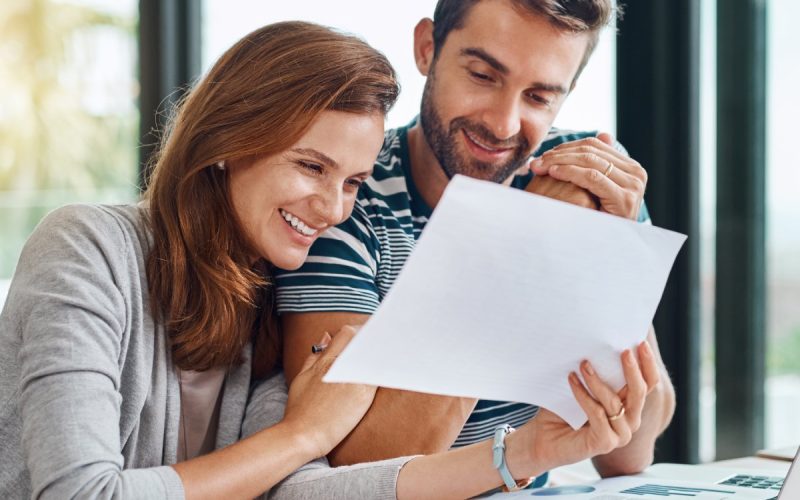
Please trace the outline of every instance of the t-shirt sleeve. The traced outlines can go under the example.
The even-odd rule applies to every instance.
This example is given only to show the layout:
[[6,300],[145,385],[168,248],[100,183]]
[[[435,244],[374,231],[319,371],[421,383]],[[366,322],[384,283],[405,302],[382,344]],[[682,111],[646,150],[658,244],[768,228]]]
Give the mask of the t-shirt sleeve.
[[328,229],[311,247],[308,258],[302,267],[293,271],[277,270],[275,275],[277,287],[276,297],[279,314],[288,313],[323,312],[349,312],[371,314],[378,308],[380,296],[376,281],[378,267],[380,259],[379,244],[363,205],[357,204],[350,218],[338,226]]

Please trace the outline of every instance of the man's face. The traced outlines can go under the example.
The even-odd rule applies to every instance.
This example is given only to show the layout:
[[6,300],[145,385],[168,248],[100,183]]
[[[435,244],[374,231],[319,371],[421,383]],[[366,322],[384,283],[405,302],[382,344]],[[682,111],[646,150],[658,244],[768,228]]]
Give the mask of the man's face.
[[[543,18],[513,7],[509,0],[484,0],[476,4],[467,15],[463,27],[449,33],[435,60],[427,64],[427,80],[422,99],[421,124],[426,141],[448,177],[461,174],[480,179],[501,182],[507,179],[521,166],[544,139],[567,94],[587,46],[588,35],[558,31]],[[424,61],[420,68],[426,70]]]

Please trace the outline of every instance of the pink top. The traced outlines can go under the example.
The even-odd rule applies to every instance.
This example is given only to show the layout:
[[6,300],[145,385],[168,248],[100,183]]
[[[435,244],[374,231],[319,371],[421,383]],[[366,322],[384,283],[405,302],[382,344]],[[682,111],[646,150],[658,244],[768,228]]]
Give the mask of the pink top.
[[226,368],[214,368],[203,372],[178,370],[180,390],[180,419],[178,437],[177,458],[179,462],[191,459],[210,452],[214,450],[218,425],[222,391],[226,373]]

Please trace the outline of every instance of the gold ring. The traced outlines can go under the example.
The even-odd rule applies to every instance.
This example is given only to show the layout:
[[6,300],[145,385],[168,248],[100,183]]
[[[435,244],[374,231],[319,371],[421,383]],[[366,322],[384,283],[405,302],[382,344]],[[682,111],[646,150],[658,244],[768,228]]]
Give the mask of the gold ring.
[[604,172],[604,176],[608,177],[613,169],[614,169],[614,165],[612,162],[608,162],[608,165],[605,171]]
[[610,416],[607,417],[610,423],[611,422],[617,420],[621,418],[625,415],[625,410],[626,412],[624,405],[623,405],[620,411],[616,415]]

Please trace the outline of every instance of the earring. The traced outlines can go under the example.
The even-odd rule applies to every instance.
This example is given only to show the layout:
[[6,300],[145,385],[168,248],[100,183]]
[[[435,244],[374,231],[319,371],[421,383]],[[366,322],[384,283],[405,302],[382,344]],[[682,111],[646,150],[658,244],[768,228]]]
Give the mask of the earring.
[[225,162],[226,161],[223,160],[219,161],[215,164],[218,169],[221,170],[225,170]]

